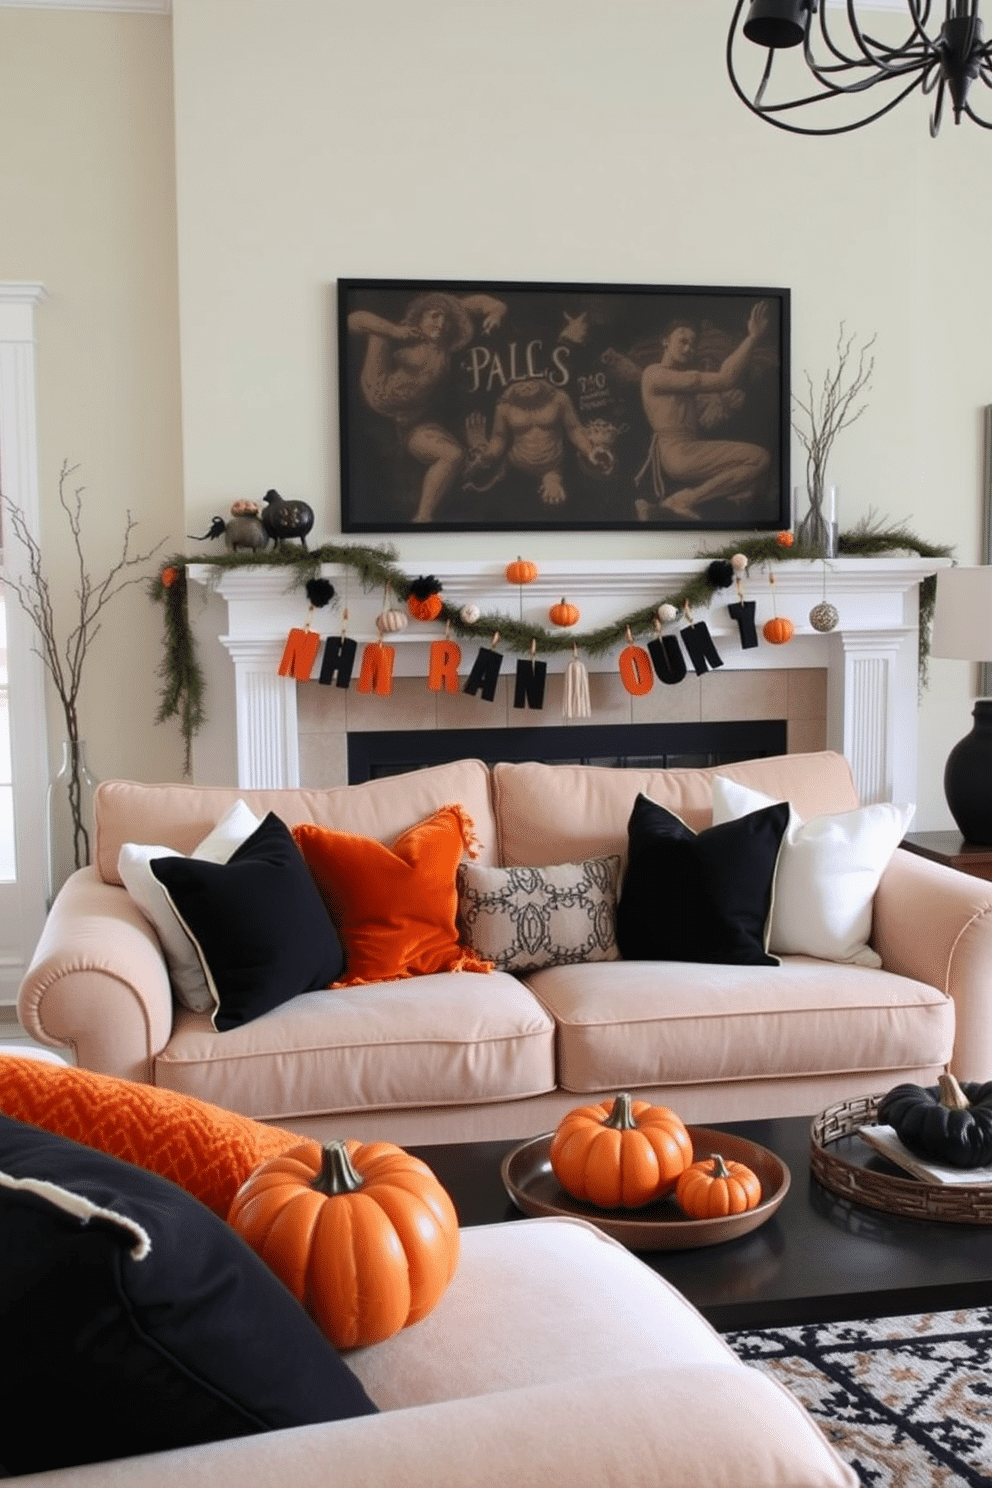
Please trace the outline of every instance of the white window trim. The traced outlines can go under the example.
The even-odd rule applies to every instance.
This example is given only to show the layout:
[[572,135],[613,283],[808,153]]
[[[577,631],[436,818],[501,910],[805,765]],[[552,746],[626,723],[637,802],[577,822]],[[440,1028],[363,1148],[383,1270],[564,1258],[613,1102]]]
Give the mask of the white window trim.
[[[45,918],[45,847],[38,823],[44,821],[48,758],[44,667],[35,650],[32,627],[17,602],[6,601],[14,795],[14,816],[18,878],[7,904],[18,912],[16,920],[5,911],[0,929],[0,1008],[13,1003]],[[39,532],[37,416],[34,313],[46,292],[40,283],[0,283],[0,476],[5,494],[22,509],[32,532]],[[11,550],[4,560],[16,565],[20,554]]]

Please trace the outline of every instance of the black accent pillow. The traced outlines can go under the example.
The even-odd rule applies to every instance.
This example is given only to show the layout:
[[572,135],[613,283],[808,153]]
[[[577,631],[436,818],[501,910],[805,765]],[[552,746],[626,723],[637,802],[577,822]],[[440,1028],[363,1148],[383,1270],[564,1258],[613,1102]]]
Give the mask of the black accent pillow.
[[288,1290],[232,1229],[181,1188],[152,1173],[38,1128],[0,1115],[0,1460],[8,1474],[30,1473],[372,1413],[377,1409],[358,1380]]
[[166,893],[174,911],[196,947],[215,1006],[212,1018],[218,1032],[244,1025],[303,992],[328,986],[342,975],[344,959],[338,935],[303,858],[287,826],[271,812],[224,864],[178,856],[152,859],[149,866]]
[[777,858],[789,819],[789,804],[781,802],[696,834],[679,817],[642,794],[638,794],[628,824],[628,859],[617,909],[617,938],[621,956],[633,960],[656,960],[775,966],[779,960],[766,951]]

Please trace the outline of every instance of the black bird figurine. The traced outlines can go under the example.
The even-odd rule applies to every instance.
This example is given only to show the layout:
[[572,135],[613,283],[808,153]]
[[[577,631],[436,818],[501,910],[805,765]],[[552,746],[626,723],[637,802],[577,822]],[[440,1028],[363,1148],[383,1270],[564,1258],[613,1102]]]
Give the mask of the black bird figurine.
[[262,525],[278,547],[282,541],[298,537],[303,548],[307,551],[306,536],[314,525],[314,512],[308,504],[300,500],[284,500],[276,490],[270,489],[264,496],[265,507],[261,515]]

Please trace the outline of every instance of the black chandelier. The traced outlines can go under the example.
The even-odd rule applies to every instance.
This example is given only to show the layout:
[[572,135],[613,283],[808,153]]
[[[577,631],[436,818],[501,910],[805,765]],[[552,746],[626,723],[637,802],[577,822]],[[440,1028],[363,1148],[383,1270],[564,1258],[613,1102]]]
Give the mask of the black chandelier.
[[[992,122],[978,116],[969,100],[969,89],[976,79],[992,89],[992,43],[984,42],[978,0],[944,0],[944,19],[936,35],[927,34],[932,0],[905,0],[910,30],[899,45],[891,45],[866,32],[857,14],[856,0],[845,0],[842,44],[827,20],[827,0],[751,0],[745,21],[739,22],[747,0],[737,0],[727,42],[727,67],[734,90],[749,109],[770,124],[797,134],[826,135],[847,133],[875,121],[915,91],[935,95],[929,133],[937,136],[947,94],[956,124],[965,116],[985,129],[992,129]],[[767,96],[777,52],[800,47],[805,67],[803,89],[813,80],[815,91],[774,101]],[[756,87],[750,95],[739,80],[735,59],[741,49],[740,37],[767,50],[767,59]],[[824,123],[795,123],[792,112],[824,104],[829,106],[817,115]]]

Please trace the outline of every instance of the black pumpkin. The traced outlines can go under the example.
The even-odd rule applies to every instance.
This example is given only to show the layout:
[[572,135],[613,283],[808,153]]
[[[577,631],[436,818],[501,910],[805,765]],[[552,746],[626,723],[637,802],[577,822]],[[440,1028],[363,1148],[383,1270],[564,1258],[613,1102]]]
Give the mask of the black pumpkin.
[[968,1169],[992,1165],[992,1083],[966,1082],[961,1086],[952,1074],[942,1074],[937,1086],[926,1087],[910,1084],[898,1085],[888,1092],[879,1104],[877,1118],[879,1124],[892,1126],[903,1144],[917,1156],[961,1169]]

